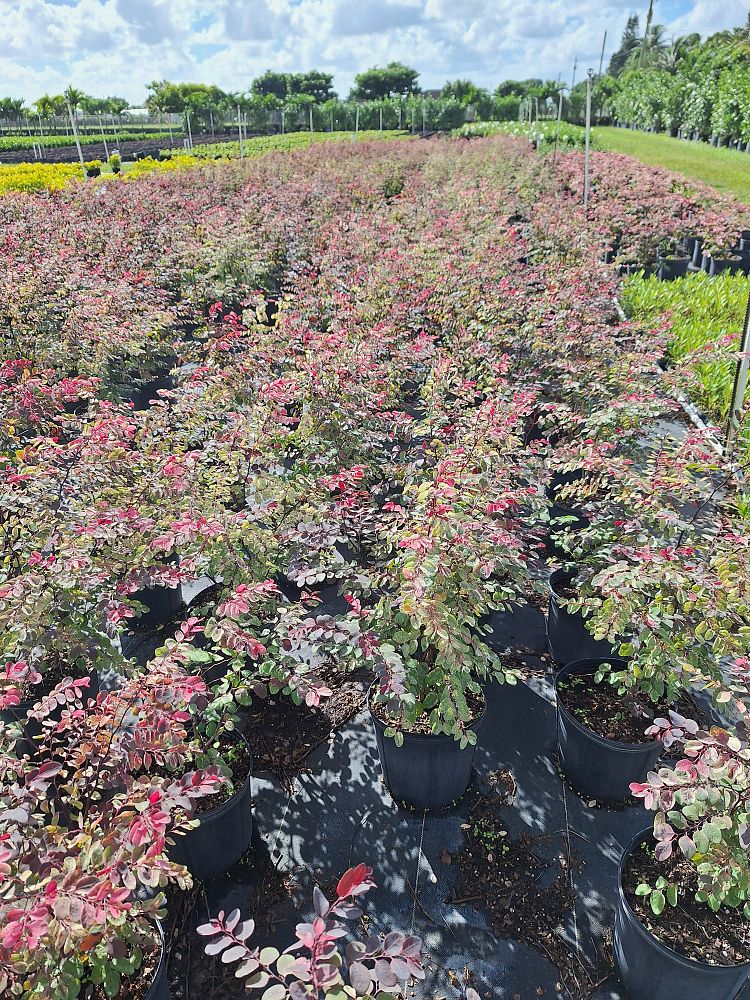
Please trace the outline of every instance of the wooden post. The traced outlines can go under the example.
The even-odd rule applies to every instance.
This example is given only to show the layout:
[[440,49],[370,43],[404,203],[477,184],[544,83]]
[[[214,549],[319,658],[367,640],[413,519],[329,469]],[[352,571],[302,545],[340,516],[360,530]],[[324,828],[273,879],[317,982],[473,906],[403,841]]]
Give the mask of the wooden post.
[[242,136],[242,122],[239,103],[236,108],[237,112],[238,132],[239,154],[240,159],[244,159]]

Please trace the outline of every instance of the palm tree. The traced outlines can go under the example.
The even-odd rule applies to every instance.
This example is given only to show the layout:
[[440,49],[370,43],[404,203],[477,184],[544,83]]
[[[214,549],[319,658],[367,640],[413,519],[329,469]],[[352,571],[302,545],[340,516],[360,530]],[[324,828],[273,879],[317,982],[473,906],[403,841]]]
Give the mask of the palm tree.
[[669,46],[665,35],[666,27],[657,24],[649,27],[648,33],[643,38],[639,47],[632,52],[626,64],[626,69],[641,69],[654,68],[658,66]]
[[45,93],[35,102],[32,108],[41,121],[48,121],[54,118],[58,111],[60,98],[55,96],[55,97]]
[[675,76],[681,65],[685,60],[690,50],[700,43],[700,37],[697,33],[684,36],[680,36],[658,54],[655,60],[655,66],[668,72]]
[[17,125],[26,112],[25,105],[23,99],[18,99],[8,97],[0,99],[0,116],[16,122]]

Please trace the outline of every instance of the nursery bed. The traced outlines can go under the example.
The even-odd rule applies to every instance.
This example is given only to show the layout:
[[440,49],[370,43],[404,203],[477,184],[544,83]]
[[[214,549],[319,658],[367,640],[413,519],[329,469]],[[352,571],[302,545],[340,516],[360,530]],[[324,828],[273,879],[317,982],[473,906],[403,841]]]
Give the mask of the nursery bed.
[[[97,880],[115,848],[127,852],[142,887],[155,882],[139,848],[152,839],[168,891],[164,930],[174,1000],[225,1000],[248,995],[230,967],[243,951],[231,938],[242,914],[238,940],[285,949],[314,913],[357,921],[346,900],[362,894],[363,916],[352,926],[378,981],[421,973],[420,944],[427,978],[403,990],[408,1000],[626,1000],[613,970],[612,931],[622,853],[654,819],[630,791],[654,804],[647,778],[661,747],[647,743],[643,768],[598,774],[620,749],[587,733],[575,748],[557,706],[554,656],[571,674],[586,669],[584,622],[554,597],[559,559],[611,659],[614,644],[635,685],[644,662],[660,669],[646,694],[687,690],[697,675],[715,683],[716,704],[737,707],[722,675],[728,654],[743,668],[750,567],[746,495],[731,493],[732,472],[659,374],[664,338],[624,322],[613,305],[617,276],[599,258],[613,210],[606,193],[626,167],[598,153],[591,226],[578,234],[579,156],[562,193],[549,170],[540,174],[537,205],[525,146],[497,140],[498,159],[464,143],[403,143],[383,164],[380,148],[343,144],[332,164],[315,149],[278,162],[228,165],[125,185],[76,192],[97,223],[109,205],[127,221],[133,198],[164,214],[164,233],[182,234],[165,276],[163,252],[134,232],[113,308],[103,316],[50,303],[39,309],[37,338],[53,373],[37,373],[25,360],[6,365],[6,544],[22,545],[0,600],[7,634],[6,705],[33,676],[40,642],[91,658],[107,694],[84,707],[71,682],[58,694],[80,708],[73,723],[33,728],[58,712],[59,700],[32,711],[7,753],[12,796],[38,797],[39,845],[29,837],[17,876],[26,893],[48,843]],[[39,996],[57,973],[56,939],[43,951],[29,935],[12,975],[39,963]],[[33,738],[55,763],[17,791],[15,749]],[[237,760],[237,730],[250,745],[253,776],[222,793],[218,768]],[[388,742],[366,696],[380,681],[380,696],[400,699],[399,732]],[[682,218],[683,198],[643,174],[670,233]],[[640,194],[623,200],[623,255],[640,239]],[[159,901],[148,892],[127,902],[150,943]],[[141,367],[125,362],[144,345],[115,334],[165,325]],[[22,274],[28,238],[20,211],[7,251]],[[43,798],[53,781],[64,821],[49,823]],[[88,335],[59,352],[56,331],[76,328],[80,319]],[[370,988],[350,949],[347,973],[360,996]],[[170,823],[196,882],[190,890],[169,837]],[[185,821],[185,797],[204,800],[197,830]],[[85,267],[66,295],[90,305]],[[114,929],[94,959],[104,964],[121,942]],[[61,594],[51,608],[42,598],[44,584],[59,577]],[[563,613],[572,621],[566,649],[554,639]],[[394,800],[452,805],[435,813],[400,805]],[[114,343],[102,362],[88,355],[109,335]],[[722,227],[749,233],[727,206]],[[97,763],[102,731],[109,734],[106,769]],[[84,954],[81,976],[103,978]],[[9,809],[7,823],[14,830],[27,814]],[[4,915],[24,933],[22,911]],[[81,405],[101,385],[105,401]],[[146,277],[126,268],[137,253]],[[147,406],[157,383],[173,386]],[[83,925],[76,948],[92,950]],[[45,258],[50,283],[60,262]],[[484,691],[484,714],[470,700]],[[255,975],[252,955],[239,974]],[[82,823],[93,847],[82,851]]]

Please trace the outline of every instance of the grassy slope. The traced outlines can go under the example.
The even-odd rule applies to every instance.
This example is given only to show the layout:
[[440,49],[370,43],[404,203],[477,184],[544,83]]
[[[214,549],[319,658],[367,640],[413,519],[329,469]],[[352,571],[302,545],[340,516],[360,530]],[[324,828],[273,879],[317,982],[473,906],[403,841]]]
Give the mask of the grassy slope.
[[691,142],[675,139],[668,136],[614,128],[597,128],[594,133],[598,138],[602,148],[630,155],[649,165],[660,166],[706,183],[725,193],[733,194],[742,201],[750,204],[750,155],[733,150],[712,147],[708,144]]

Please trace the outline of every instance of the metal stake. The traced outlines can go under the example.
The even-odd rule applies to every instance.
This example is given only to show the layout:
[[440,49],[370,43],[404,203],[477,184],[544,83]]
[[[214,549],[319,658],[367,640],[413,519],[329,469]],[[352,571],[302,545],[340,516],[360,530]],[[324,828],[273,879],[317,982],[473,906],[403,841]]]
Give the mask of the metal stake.
[[101,115],[101,111],[98,114],[99,123],[103,141],[105,152],[106,159],[109,161],[109,152],[106,137],[105,131],[103,125]]
[[86,179],[87,175],[84,158],[76,126],[70,101],[66,93],[65,100],[77,150],[84,175],[84,179]]
[[730,455],[734,448],[736,436],[740,426],[743,406],[748,384],[748,378],[750,369],[750,300],[750,294],[746,309],[742,336],[740,346],[740,357],[737,364],[733,389],[725,442],[725,452]]
[[563,88],[560,88],[559,93],[559,100],[557,120],[556,127],[555,144],[552,161],[554,166],[558,149],[560,131],[563,105]]
[[591,131],[591,112],[592,90],[593,69],[588,70],[586,101],[586,124],[585,147],[584,178],[584,214],[588,219],[588,213],[590,193],[590,153]]

